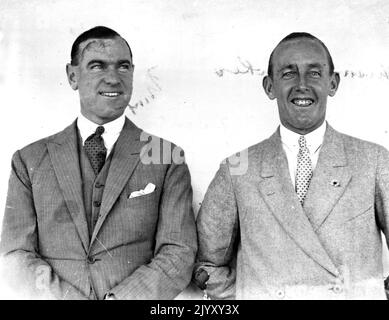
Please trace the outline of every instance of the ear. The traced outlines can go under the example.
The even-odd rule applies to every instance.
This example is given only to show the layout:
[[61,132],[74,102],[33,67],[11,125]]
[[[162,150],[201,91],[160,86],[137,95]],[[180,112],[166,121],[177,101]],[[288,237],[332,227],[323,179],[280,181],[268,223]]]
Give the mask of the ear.
[[333,72],[335,73],[331,76],[330,85],[329,96],[333,97],[335,94],[338,88],[340,81],[340,76],[338,72]]
[[73,90],[77,90],[78,88],[78,66],[74,66],[69,63],[66,66],[66,70],[68,81],[70,85]]
[[273,81],[270,76],[269,77],[268,75],[263,78],[263,86],[264,90],[267,95],[271,100],[275,99],[275,97],[273,89]]
[[133,79],[134,74],[135,66],[136,65],[132,64],[131,71],[131,78]]

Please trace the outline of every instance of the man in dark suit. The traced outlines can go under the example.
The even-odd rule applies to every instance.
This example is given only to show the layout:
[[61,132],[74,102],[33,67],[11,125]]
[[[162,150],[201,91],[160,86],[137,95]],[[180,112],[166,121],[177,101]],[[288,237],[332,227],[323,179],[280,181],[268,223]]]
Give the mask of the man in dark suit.
[[381,231],[385,234],[387,243],[389,239],[389,152],[381,146],[339,133],[325,121],[327,98],[335,95],[340,81],[339,74],[335,72],[331,56],[323,42],[308,33],[292,33],[280,42],[270,55],[268,72],[263,81],[264,90],[271,100],[276,99],[281,125],[271,137],[241,152],[240,158],[246,171],[242,173],[237,170],[237,156],[222,163],[205,196],[197,219],[199,246],[197,271],[194,277],[201,287],[206,287],[210,298],[235,299],[385,299],[384,279],[383,275]]
[[28,145],[14,154],[1,240],[1,247],[7,276],[14,287],[28,294],[23,297],[64,299],[171,299],[183,290],[190,280],[197,247],[195,226],[192,208],[192,192],[190,175],[179,148],[172,144],[142,131],[123,114],[131,98],[134,66],[130,46],[117,32],[105,27],[95,27],[81,34],[74,42],[71,53],[71,62],[66,69],[70,86],[79,92],[81,109],[80,115],[72,124],[61,132]]

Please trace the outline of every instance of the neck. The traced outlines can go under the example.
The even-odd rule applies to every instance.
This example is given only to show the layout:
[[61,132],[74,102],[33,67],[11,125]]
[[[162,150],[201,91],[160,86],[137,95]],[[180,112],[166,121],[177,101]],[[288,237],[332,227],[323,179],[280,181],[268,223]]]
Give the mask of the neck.
[[318,128],[323,124],[325,120],[324,120],[319,124],[309,128],[297,128],[293,127],[286,123],[281,122],[284,127],[293,132],[300,135],[306,135],[312,132]]
[[110,122],[115,120],[119,118],[121,115],[111,118],[101,118],[95,115],[91,114],[85,114],[81,109],[81,113],[85,118],[98,125],[103,125]]

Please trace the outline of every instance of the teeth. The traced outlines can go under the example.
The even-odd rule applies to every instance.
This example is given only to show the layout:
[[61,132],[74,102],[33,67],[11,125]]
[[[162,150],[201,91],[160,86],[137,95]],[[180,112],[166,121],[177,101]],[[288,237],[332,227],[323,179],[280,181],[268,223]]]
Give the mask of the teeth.
[[312,100],[308,99],[294,99],[293,102],[295,105],[300,106],[307,106],[311,104],[312,104]]
[[104,96],[113,97],[119,96],[119,93],[115,92],[101,92],[100,94]]

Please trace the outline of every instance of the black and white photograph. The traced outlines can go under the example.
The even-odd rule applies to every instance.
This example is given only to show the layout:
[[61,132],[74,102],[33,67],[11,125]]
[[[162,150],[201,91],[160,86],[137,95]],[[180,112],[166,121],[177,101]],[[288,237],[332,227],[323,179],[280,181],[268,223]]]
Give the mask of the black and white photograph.
[[[155,304],[147,311],[151,316],[168,315],[178,318],[190,314],[237,315],[240,300],[389,300],[389,106],[389,2],[385,0],[109,0],[0,0],[0,90],[2,94],[2,154],[0,168],[0,300],[142,300],[175,301],[170,308]],[[209,303],[190,310],[176,304],[183,300]],[[230,301],[222,308],[208,308],[211,301]]]

